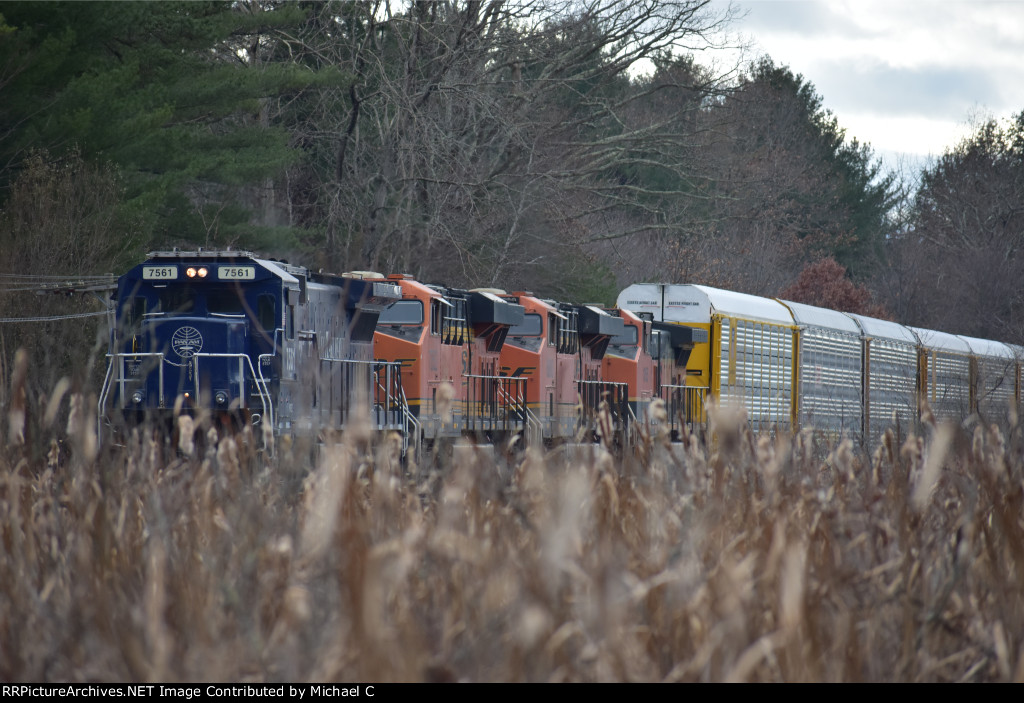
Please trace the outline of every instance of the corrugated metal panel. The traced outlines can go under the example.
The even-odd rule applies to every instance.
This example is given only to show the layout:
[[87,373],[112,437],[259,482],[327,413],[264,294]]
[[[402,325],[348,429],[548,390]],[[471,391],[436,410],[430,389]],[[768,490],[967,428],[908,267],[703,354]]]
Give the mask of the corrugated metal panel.
[[927,356],[928,370],[928,380],[927,397],[934,415],[939,419],[960,420],[970,413],[970,360],[968,356],[941,351],[937,351]]
[[1016,393],[1016,370],[1017,358],[1014,350],[1004,343],[960,335],[973,351],[976,359],[975,398],[976,409],[987,422],[998,422],[1004,420]]
[[912,327],[921,341],[923,370],[925,375],[924,395],[936,419],[957,421],[967,416],[970,412],[970,360],[971,350],[968,344],[961,338],[948,333]]
[[916,388],[917,350],[914,344],[892,339],[876,337],[870,341],[870,365],[866,373],[867,377],[870,430],[870,439],[877,439],[885,429],[891,425],[894,417],[905,427],[914,420],[916,412]]
[[799,412],[801,425],[832,433],[845,433],[849,436],[858,437],[861,430],[862,344],[859,334],[816,326],[808,326],[801,330],[799,349]]
[[1000,422],[1004,420],[1015,397],[1016,369],[1016,360],[1011,358],[983,357],[979,355],[977,359],[977,372],[976,387],[978,412],[987,422]]
[[720,398],[723,403],[733,402],[740,403],[747,409],[751,426],[756,431],[791,425],[793,332],[791,328],[775,324],[722,317],[720,328],[721,335],[719,364]]

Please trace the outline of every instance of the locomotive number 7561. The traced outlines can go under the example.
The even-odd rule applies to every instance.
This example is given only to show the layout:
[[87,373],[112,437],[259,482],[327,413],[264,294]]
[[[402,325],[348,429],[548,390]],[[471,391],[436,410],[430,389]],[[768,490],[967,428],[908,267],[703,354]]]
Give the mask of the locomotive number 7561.
[[255,280],[255,267],[249,266],[222,266],[218,268],[218,277],[223,280]]

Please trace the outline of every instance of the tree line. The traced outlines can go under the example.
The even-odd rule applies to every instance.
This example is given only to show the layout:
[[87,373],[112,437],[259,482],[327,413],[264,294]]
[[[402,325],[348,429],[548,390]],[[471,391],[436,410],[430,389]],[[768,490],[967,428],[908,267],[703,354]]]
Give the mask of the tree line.
[[0,8],[0,249],[0,272],[88,273],[123,270],[151,247],[245,247],[329,270],[374,269],[459,285],[495,285],[569,299],[608,303],[623,284],[643,279],[687,281],[859,310],[935,329],[1024,343],[1024,285],[1015,271],[1024,214],[1024,112],[1009,124],[989,123],[924,169],[913,187],[881,169],[869,146],[849,138],[807,79],[768,58],[724,70],[702,56],[725,41],[732,16],[705,0],[456,0],[431,2],[369,0],[337,2],[4,3]]

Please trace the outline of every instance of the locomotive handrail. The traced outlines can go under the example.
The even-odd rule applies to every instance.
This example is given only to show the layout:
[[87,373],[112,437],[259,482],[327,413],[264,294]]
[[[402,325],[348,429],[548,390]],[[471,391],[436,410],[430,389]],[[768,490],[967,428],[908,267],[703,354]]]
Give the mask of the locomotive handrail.
[[[628,392],[628,383],[597,380],[589,380],[577,379],[576,382],[581,390],[589,388],[594,388],[603,391],[615,389],[620,391],[624,389]],[[592,405],[584,405],[584,409],[588,409],[596,411],[602,398],[596,398],[598,402]],[[594,400],[591,393],[587,393],[584,400]],[[625,394],[621,397],[626,397]]]
[[[508,389],[504,384],[499,385],[497,390],[499,397],[502,397],[506,402],[506,407],[510,407],[515,413],[523,413],[528,410],[525,400],[525,394],[521,392],[523,384],[518,383],[518,378],[516,384],[518,393],[515,395],[511,394]],[[507,377],[498,377],[501,378],[509,378]],[[525,384],[525,379],[521,379],[523,380]]]
[[[590,380],[576,379],[582,417],[580,419],[581,425],[586,424],[584,420],[590,422],[599,411],[602,402],[607,402],[613,422],[613,426],[621,424],[624,437],[628,432],[632,423],[630,417],[632,413],[628,401],[628,383],[597,380]],[[628,409],[628,413],[623,412],[623,408]]]
[[[97,404],[97,439],[101,438],[102,421],[105,416],[105,408],[112,385],[118,383],[122,402],[125,396],[125,385],[127,380],[124,371],[125,358],[130,357],[137,359],[141,357],[153,357],[158,358],[158,398],[160,407],[164,407],[165,403],[163,386],[164,384],[163,365],[165,354],[161,352],[117,352],[106,354],[106,358],[110,359]],[[116,379],[114,377],[115,364],[118,371]]]
[[629,403],[626,403],[627,414],[629,419],[628,426],[625,433],[627,444],[632,445],[637,445],[638,426],[639,424],[635,413],[632,407]]
[[[375,369],[376,384],[378,390],[383,390],[385,394],[385,413],[388,413],[393,400],[400,414],[403,434],[402,441],[403,453],[408,453],[411,434],[414,445],[414,453],[418,460],[420,447],[421,429],[421,422],[411,413],[401,380],[400,372],[401,364],[397,362],[376,361],[377,366],[382,366],[387,370],[385,383],[381,385],[379,371]],[[394,368],[398,371],[392,378],[391,372]]]
[[[111,377],[113,373],[114,365],[112,358],[108,366],[101,389],[97,406],[97,443],[102,445],[102,427],[103,419],[105,415],[104,410],[111,383]],[[108,353],[107,358],[111,357]]]
[[[404,426],[408,424],[404,417],[408,410],[400,380],[400,372],[401,366],[400,362],[348,360],[341,363],[373,364],[374,383],[376,391],[373,401],[377,424],[386,428],[391,425],[390,418],[391,414],[398,414],[401,419],[400,423]],[[383,406],[378,399],[381,391],[384,393]],[[384,370],[384,382],[381,381],[381,370]],[[382,411],[384,415],[383,422],[380,417]]]
[[[492,404],[493,413],[486,416],[492,421],[503,423],[506,430],[515,424],[513,419],[507,411],[511,409],[516,413],[521,413],[526,409],[525,378],[476,374],[463,374],[463,378],[481,381],[490,381],[494,383],[494,398],[489,400],[485,397],[470,397],[465,400],[467,404]],[[467,423],[476,419],[477,414],[466,412]],[[510,390],[513,385],[516,389],[514,395]],[[471,386],[475,392],[477,386],[483,383]],[[472,407],[468,405],[467,410]]]
[[[195,399],[196,404],[200,404],[199,375],[199,358],[218,358],[237,359],[239,363],[238,397],[241,399],[245,397],[245,376],[243,362],[247,365],[259,392],[259,396],[263,407],[263,417],[269,417],[273,430],[273,410],[272,399],[263,379],[261,370],[260,374],[257,374],[248,355],[244,353],[228,353],[196,352],[191,357],[193,368]],[[162,373],[161,375],[161,398],[162,396]]]
[[527,428],[526,439],[528,443],[532,440],[530,429],[532,427],[532,432],[542,439],[543,437],[543,427],[539,417],[527,406],[525,409],[525,413],[527,420]]
[[[696,386],[669,384],[661,384],[660,389],[659,396],[667,402],[671,399],[666,397],[666,388],[670,397],[680,392],[685,402],[685,415],[688,420],[692,420],[691,416],[692,410],[699,410],[701,417],[707,412],[706,401],[706,396],[710,389],[704,386]],[[699,407],[694,407],[691,402],[694,398],[699,403]]]
[[[260,390],[268,399],[268,411],[271,430],[273,431],[275,427],[274,422],[274,412],[272,398],[270,394],[269,385],[263,375],[263,371],[264,359],[273,359],[276,354],[276,350],[274,354],[262,354],[257,357],[257,370],[254,376],[257,386]],[[275,331],[275,350],[276,348],[276,329]]]
[[[401,366],[400,362],[391,362],[372,359],[349,359],[333,356],[328,352],[318,356],[319,361],[334,364],[339,364],[343,367],[366,367],[372,373],[369,378],[372,395],[372,406],[373,420],[378,429],[387,429],[396,426],[406,435],[410,432],[410,426],[414,426],[418,430],[419,423],[410,411],[401,383],[400,372]],[[403,438],[403,450],[408,448],[408,436]],[[381,380],[381,370],[385,371]]]
[[404,387],[399,386],[399,390],[401,398],[401,405],[404,423],[403,434],[403,450],[408,451],[410,433],[413,435],[414,453],[418,460],[420,451],[422,432],[422,425],[409,408],[407,398],[405,394]]

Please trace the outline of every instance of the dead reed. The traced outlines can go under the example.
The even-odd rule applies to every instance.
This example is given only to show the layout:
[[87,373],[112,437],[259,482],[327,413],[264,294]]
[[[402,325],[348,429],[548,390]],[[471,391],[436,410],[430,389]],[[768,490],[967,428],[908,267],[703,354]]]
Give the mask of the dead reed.
[[400,464],[392,438],[376,444],[362,429],[327,445],[313,465],[299,447],[281,442],[270,459],[250,432],[225,437],[203,420],[180,427],[180,442],[143,428],[128,432],[121,445],[96,444],[93,401],[59,386],[48,398],[26,396],[23,369],[9,378],[0,470],[0,679],[17,681],[1020,681],[1024,678],[1024,446],[1017,422],[1007,433],[975,423],[960,427],[923,425],[917,434],[898,438],[891,430],[870,457],[843,441],[822,461],[810,450],[811,434],[772,438],[751,435],[741,412],[719,410],[713,417],[715,444],[709,449],[694,437],[674,446],[656,432],[644,433],[640,452],[617,456],[601,445],[574,450],[530,448],[506,461],[485,447],[461,446],[419,466]]

